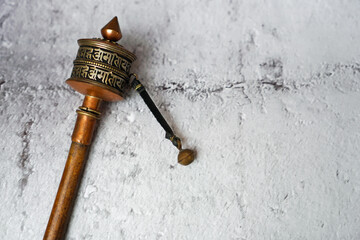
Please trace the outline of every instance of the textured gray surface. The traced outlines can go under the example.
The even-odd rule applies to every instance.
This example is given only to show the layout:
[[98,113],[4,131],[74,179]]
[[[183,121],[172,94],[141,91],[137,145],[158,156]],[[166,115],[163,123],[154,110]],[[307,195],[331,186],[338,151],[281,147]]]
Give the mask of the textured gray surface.
[[132,70],[139,74],[170,123],[183,138],[187,147],[196,146],[198,158],[192,165],[185,167],[176,164],[176,149],[163,139],[163,132],[137,94],[130,93],[124,101],[106,106],[88,162],[67,239],[350,239],[360,239],[360,175],[359,146],[360,50],[359,1],[166,1],[34,1],[18,1],[2,0],[0,4],[0,151],[0,239],[42,239],[66,159],[76,115],[75,110],[83,97],[68,88],[63,81],[69,76],[78,45],[76,39],[99,36],[99,29],[114,16],[118,16],[124,37],[120,42],[139,57]]

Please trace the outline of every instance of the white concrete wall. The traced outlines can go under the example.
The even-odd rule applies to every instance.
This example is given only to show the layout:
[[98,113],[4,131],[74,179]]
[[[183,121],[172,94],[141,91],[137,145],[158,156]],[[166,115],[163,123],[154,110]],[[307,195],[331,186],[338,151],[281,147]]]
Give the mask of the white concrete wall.
[[164,137],[164,133],[138,95],[131,92],[123,102],[107,104],[88,161],[72,219],[67,239],[314,239],[360,239],[360,163],[359,159],[360,131],[360,42],[359,1],[282,1],[205,1],[130,1],[59,1],[21,1],[1,0],[0,5],[0,85],[0,239],[42,239],[66,159],[76,115],[75,110],[81,103],[83,97],[69,88],[64,82],[69,77],[78,46],[76,39],[100,37],[100,28],[117,14],[124,36],[120,43],[139,57],[131,70],[138,73],[170,123],[184,140],[184,146],[197,149],[198,157],[192,165],[184,167],[176,163],[177,151]]

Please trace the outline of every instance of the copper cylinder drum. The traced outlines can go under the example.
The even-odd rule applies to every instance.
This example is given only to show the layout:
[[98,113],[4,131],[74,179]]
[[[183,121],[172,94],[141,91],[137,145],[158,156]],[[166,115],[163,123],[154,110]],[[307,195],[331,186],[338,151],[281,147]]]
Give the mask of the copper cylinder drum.
[[129,81],[130,70],[132,62],[136,60],[136,56],[118,44],[109,40],[97,39],[78,39],[79,49],[74,64],[71,76],[66,82],[75,90],[85,95],[89,95],[97,97],[107,101],[118,101],[123,99],[125,87]]

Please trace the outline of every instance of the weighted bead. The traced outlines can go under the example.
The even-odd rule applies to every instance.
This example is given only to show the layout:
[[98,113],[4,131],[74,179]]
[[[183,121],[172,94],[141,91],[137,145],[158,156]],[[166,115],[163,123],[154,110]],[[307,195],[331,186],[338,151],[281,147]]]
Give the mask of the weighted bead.
[[194,151],[189,149],[183,149],[185,150],[181,150],[178,155],[178,163],[185,166],[188,165],[194,161],[195,155]]

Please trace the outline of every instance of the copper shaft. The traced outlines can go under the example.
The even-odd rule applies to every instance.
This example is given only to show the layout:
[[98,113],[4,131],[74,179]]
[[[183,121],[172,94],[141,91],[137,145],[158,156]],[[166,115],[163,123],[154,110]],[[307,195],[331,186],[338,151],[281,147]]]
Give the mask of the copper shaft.
[[86,96],[80,111],[78,110],[78,115],[74,130],[72,137],[72,142],[65,167],[52,210],[43,240],[57,240],[64,239],[66,231],[71,215],[72,210],[77,194],[78,188],[80,184],[90,144],[91,144],[93,133],[96,127],[96,123],[99,115],[98,111],[101,103],[101,99],[89,96]]

